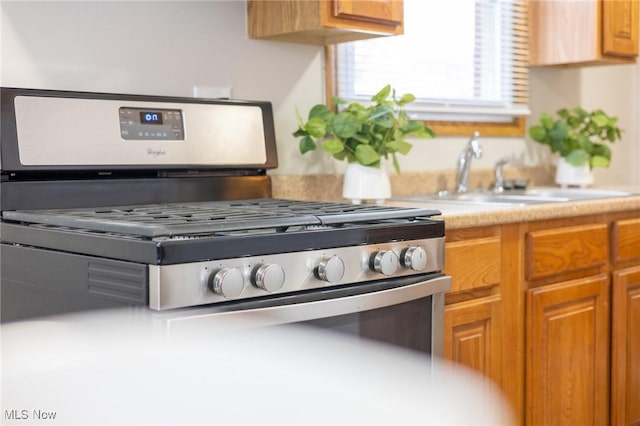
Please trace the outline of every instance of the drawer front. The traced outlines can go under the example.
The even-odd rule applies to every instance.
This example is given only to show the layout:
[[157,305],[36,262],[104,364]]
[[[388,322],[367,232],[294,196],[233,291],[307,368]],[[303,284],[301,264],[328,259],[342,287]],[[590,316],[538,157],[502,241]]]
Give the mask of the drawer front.
[[526,234],[526,280],[532,280],[551,276],[561,273],[568,273],[587,268],[600,266],[606,264],[608,257],[608,229],[606,224],[594,224],[535,231]]
[[613,239],[612,243],[613,257],[614,262],[628,261],[636,259],[636,260],[640,260],[640,219],[630,219],[628,220],[622,220],[614,222],[613,229]]
[[445,273],[452,276],[452,287],[450,293],[498,285],[500,281],[501,261],[501,245],[500,236],[447,243],[445,250]]

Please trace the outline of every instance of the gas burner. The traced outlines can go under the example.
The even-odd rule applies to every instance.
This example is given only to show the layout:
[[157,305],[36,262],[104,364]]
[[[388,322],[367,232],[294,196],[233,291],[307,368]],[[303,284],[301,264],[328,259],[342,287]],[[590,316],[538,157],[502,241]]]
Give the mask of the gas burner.
[[148,238],[165,237],[184,237],[206,234],[257,233],[282,232],[292,227],[302,227],[306,229],[326,229],[353,223],[378,222],[392,220],[409,220],[435,215],[436,211],[429,209],[415,209],[392,207],[269,199],[254,200],[159,204],[136,206],[123,206],[95,209],[67,209],[7,211],[3,212],[3,219],[20,222],[90,230],[100,232],[135,235]]

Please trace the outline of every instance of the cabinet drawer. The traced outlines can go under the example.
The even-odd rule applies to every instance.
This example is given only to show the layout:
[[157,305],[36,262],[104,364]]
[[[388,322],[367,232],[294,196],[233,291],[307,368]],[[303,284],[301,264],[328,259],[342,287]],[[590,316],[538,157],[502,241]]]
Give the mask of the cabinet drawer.
[[606,224],[594,224],[535,231],[526,234],[526,279],[529,280],[552,276],[556,274],[573,272],[582,269],[604,265],[607,261],[608,255],[607,244],[608,240]]
[[452,276],[452,285],[451,292],[455,292],[499,285],[500,280],[501,260],[501,242],[499,236],[447,243],[445,250],[445,273]]
[[636,259],[640,260],[640,219],[631,219],[627,220],[622,220],[614,222],[613,227],[613,239],[612,244],[613,258],[614,262],[626,261]]

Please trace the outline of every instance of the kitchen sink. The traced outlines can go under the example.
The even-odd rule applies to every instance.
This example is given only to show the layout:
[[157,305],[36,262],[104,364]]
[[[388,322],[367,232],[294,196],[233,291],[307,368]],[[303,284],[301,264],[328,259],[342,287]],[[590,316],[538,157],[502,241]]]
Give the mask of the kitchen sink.
[[395,200],[417,202],[466,204],[487,205],[524,206],[523,205],[557,203],[575,201],[604,199],[630,196],[636,194],[626,191],[597,189],[560,188],[548,187],[519,190],[510,190],[499,193],[488,191],[476,191],[464,193],[445,193],[400,197],[394,198]]
[[568,188],[546,187],[540,187],[518,191],[513,191],[515,195],[521,193],[526,196],[548,197],[559,198],[569,201],[589,200],[622,197],[632,196],[637,194],[632,192],[619,190],[595,189]]

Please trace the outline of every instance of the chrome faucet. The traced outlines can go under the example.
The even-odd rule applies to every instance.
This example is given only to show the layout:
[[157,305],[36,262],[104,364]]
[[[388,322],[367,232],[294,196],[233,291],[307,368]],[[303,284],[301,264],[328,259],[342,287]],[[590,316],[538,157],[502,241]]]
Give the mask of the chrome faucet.
[[461,193],[467,192],[468,188],[468,183],[472,158],[481,158],[482,154],[482,149],[478,140],[480,134],[476,130],[473,135],[463,150],[458,157],[456,181],[456,192]]
[[495,166],[494,179],[495,177],[493,191],[496,193],[500,193],[504,191],[504,184],[503,167],[510,161],[506,158],[502,158],[496,162]]

